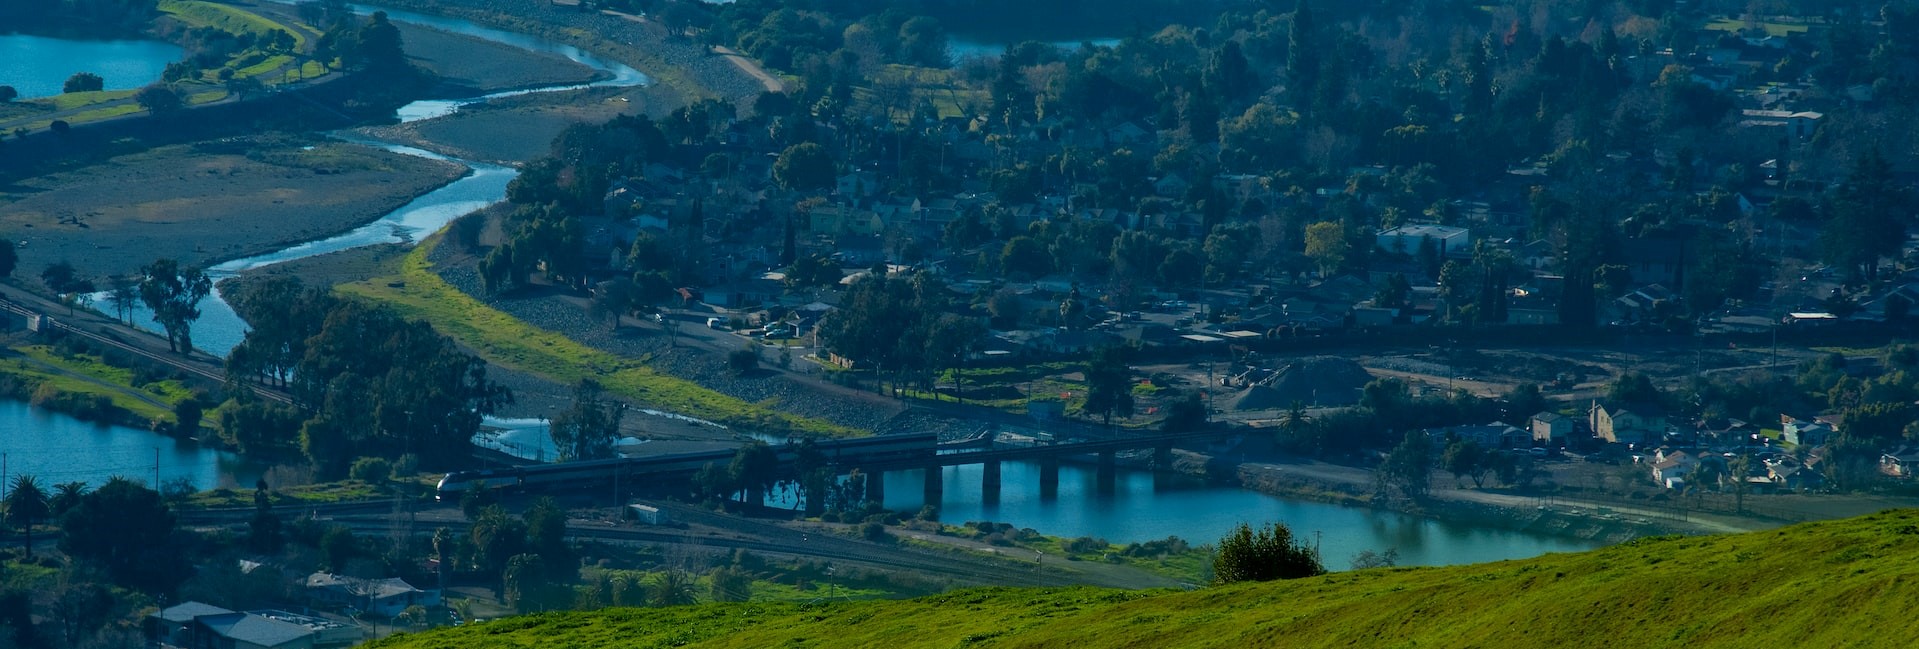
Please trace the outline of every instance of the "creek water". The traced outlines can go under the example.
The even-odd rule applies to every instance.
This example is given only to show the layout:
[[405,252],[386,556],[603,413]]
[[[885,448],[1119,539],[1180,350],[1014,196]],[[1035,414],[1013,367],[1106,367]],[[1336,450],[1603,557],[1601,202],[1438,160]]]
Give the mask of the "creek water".
[[106,90],[136,89],[159,80],[167,65],[183,59],[184,49],[171,43],[148,40],[91,40],[58,38],[21,34],[0,34],[0,85],[13,86],[22,99],[60,95],[65,81],[73,74],[87,72],[100,75]]

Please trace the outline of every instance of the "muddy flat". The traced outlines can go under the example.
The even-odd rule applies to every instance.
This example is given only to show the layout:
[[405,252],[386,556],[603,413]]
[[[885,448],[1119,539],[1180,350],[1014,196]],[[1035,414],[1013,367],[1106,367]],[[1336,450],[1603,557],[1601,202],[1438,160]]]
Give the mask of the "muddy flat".
[[45,175],[0,188],[0,230],[21,244],[18,276],[35,276],[47,266],[66,259],[84,278],[128,274],[154,259],[168,257],[196,266],[271,251],[293,243],[330,236],[370,222],[423,193],[465,175],[465,166],[316,138],[235,140],[164,147],[69,171]]
[[465,159],[510,164],[530,161],[550,153],[552,141],[572,123],[600,124],[620,115],[664,116],[685,103],[680,93],[663,86],[622,88],[599,88],[534,94],[498,99],[482,104],[467,106],[448,116],[396,126],[370,127],[363,132],[374,136]]
[[585,84],[604,76],[593,69],[558,55],[534,52],[478,38],[398,21],[405,49],[414,64],[438,76],[445,85],[462,91],[446,93],[461,96],[543,86]]

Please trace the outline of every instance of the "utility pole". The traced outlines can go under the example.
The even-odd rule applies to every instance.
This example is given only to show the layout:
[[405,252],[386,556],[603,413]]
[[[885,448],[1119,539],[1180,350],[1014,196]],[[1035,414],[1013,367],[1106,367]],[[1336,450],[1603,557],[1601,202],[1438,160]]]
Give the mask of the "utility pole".
[[159,491],[161,487],[159,470],[160,454],[160,447],[154,447],[154,463],[153,474],[154,476],[153,489]]

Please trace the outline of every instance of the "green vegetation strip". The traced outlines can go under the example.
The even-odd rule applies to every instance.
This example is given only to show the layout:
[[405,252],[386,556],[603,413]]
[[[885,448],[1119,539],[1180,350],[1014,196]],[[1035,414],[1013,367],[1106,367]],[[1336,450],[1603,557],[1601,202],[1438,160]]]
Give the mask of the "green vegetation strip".
[[1585,553],[1549,555],[1529,560],[1437,568],[1375,569],[1291,581],[1243,584],[1190,591],[1120,591],[1089,588],[968,590],[905,601],[808,604],[751,603],[534,615],[390,638],[367,645],[378,649],[664,647],[1142,647],[1712,647],[1905,646],[1914,626],[1910,616],[1919,596],[1919,511],[1901,511],[1734,536],[1646,539]]
[[306,37],[296,30],[259,15],[236,7],[195,0],[162,0],[159,6],[160,11],[194,27],[207,26],[233,33],[250,33],[258,35],[268,34],[275,30],[285,31],[294,38],[296,49],[303,49],[306,44]]
[[645,405],[723,423],[741,429],[772,432],[784,430],[837,437],[858,436],[868,433],[818,420],[790,415],[728,396],[683,379],[659,373],[639,359],[625,358],[592,348],[554,332],[541,329],[491,307],[448,284],[434,272],[427,256],[440,239],[436,237],[423,243],[401,260],[398,277],[384,277],[342,285],[337,290],[388,304],[407,317],[425,319],[440,331],[478,353],[486,361],[570,385],[589,378],[600,382],[608,391]]
[[29,394],[44,389],[52,389],[64,394],[106,398],[116,407],[129,413],[134,417],[148,420],[159,419],[171,421],[172,417],[170,409],[162,408],[132,395],[129,391],[134,388],[117,389],[74,376],[52,371],[34,363],[17,358],[0,359],[0,374],[8,375],[30,387]]

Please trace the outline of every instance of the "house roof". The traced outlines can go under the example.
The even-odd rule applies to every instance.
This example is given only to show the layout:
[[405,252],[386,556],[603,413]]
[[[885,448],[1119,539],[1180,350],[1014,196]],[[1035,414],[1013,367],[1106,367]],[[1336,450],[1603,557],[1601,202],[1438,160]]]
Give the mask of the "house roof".
[[1572,419],[1553,411],[1543,411],[1531,417],[1534,420],[1544,422],[1549,424],[1556,423],[1563,421],[1569,421]]
[[233,640],[263,647],[275,647],[295,642],[312,635],[313,631],[304,626],[246,613],[229,613],[198,618],[200,622],[216,634]]
[[188,623],[201,616],[220,615],[235,613],[233,611],[209,604],[195,601],[190,601],[178,605],[166,608],[154,614],[154,617],[173,624],[183,624]]

